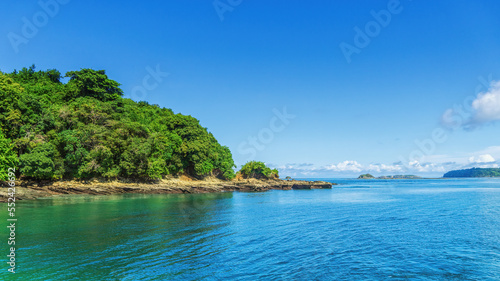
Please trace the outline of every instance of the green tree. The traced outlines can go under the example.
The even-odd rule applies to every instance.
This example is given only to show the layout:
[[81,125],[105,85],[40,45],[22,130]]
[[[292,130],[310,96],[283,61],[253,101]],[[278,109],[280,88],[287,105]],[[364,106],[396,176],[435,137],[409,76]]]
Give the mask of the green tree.
[[235,177],[235,173],[233,169],[237,167],[234,163],[230,149],[226,146],[220,146],[219,149],[215,166],[218,167],[215,176],[225,179],[231,179]]
[[30,178],[41,180],[50,180],[59,178],[63,175],[59,169],[61,164],[58,158],[57,152],[53,144],[49,143],[43,143],[36,146],[30,153],[24,154],[20,156],[20,170],[22,174]]
[[11,140],[7,139],[0,128],[0,181],[7,181],[8,176],[8,169],[11,168],[17,169],[18,160],[17,156],[13,149],[13,146]]
[[15,82],[12,78],[0,72],[0,127],[4,130],[5,134],[8,138],[14,138],[18,137],[18,133],[23,123],[21,108],[22,102],[22,93],[24,92],[24,88],[20,84]]
[[87,154],[84,160],[84,164],[82,164],[78,170],[78,176],[81,178],[86,178],[97,177],[102,176],[110,178],[116,178],[119,174],[119,168],[115,166],[114,160],[114,156],[112,152],[108,147],[101,145],[97,145]]
[[109,101],[118,99],[123,95],[123,91],[119,88],[120,84],[113,80],[109,79],[104,70],[82,69],[79,71],[68,71],[65,76],[71,78],[67,85],[75,88],[76,92],[74,97],[92,97],[102,101]]
[[279,178],[279,173],[277,169],[271,169],[265,165],[265,163],[258,161],[251,161],[242,166],[242,167],[239,172],[240,172],[244,179],[245,178],[270,179]]
[[218,143],[215,137],[193,117],[174,113],[171,109],[123,98],[118,83],[108,78],[103,70],[83,69],[79,71],[70,71],[65,75],[71,79],[67,84],[61,83],[61,73],[54,69],[43,71],[35,71],[35,66],[8,74],[0,73],[0,124],[7,138],[11,139],[16,153],[20,158],[22,176],[38,179],[75,178],[90,178],[94,177],[158,179],[164,176],[186,174],[200,178],[211,176],[227,179],[234,177],[234,164],[230,150]]
[[58,143],[60,147],[59,150],[62,151],[62,155],[64,155],[64,160],[65,174],[70,177],[77,177],[79,168],[83,164],[85,159],[89,152],[84,148],[78,134],[77,130],[66,130],[58,133]]

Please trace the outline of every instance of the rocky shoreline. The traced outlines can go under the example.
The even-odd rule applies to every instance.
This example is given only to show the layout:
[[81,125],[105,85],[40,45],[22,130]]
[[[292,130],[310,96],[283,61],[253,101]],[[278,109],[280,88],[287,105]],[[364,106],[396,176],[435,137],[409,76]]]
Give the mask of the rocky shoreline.
[[[330,189],[334,184],[327,182],[319,181],[281,180],[277,179],[269,180],[245,179],[227,181],[215,179],[200,180],[184,179],[168,179],[153,183],[134,183],[115,181],[100,181],[96,180],[84,182],[76,181],[61,181],[46,183],[16,182],[16,200],[33,200],[39,198],[61,195],[81,194],[90,195],[108,195],[129,193],[148,194],[212,193],[217,192],[230,192],[234,191],[247,192],[259,192],[271,190],[317,189]],[[8,194],[8,190],[7,186],[3,186],[0,190],[0,202],[7,202]]]

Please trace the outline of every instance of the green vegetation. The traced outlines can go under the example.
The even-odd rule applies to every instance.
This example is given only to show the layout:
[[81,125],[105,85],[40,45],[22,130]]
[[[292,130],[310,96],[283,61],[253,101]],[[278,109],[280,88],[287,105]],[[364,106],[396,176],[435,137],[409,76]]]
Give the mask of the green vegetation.
[[239,172],[243,178],[269,179],[275,179],[279,178],[279,174],[277,169],[271,169],[264,164],[263,162],[255,161],[251,161],[242,166],[241,170]]
[[374,177],[373,175],[369,174],[363,174],[359,176],[358,179],[373,179]]
[[201,126],[198,120],[192,117],[174,113],[170,109],[122,98],[123,91],[119,88],[120,84],[108,78],[103,70],[84,69],[65,73],[69,80],[66,84],[61,82],[62,76],[58,70],[37,71],[34,66],[10,73],[0,73],[0,125],[3,132],[0,136],[0,177],[7,174],[3,171],[18,160],[21,176],[37,180],[105,178],[111,179],[118,178],[159,179],[167,175],[177,175],[184,174],[198,178],[214,176],[224,179],[234,178],[234,164],[230,150],[225,146],[221,146],[210,132]]
[[445,173],[443,177],[446,178],[468,177],[500,177],[500,168],[470,168],[472,169],[456,170]]
[[10,140],[5,137],[1,129],[0,130],[0,181],[7,181],[8,175],[8,168],[13,168],[15,169],[18,163],[18,159],[16,154],[13,149],[13,146]]

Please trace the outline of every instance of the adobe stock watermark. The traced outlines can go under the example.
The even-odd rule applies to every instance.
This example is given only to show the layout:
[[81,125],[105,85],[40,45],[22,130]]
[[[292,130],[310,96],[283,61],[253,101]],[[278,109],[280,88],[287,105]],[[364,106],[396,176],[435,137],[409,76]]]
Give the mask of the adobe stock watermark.
[[286,106],[280,111],[275,108],[273,110],[274,116],[269,120],[269,126],[261,129],[256,136],[249,136],[247,140],[242,142],[238,147],[238,152],[243,155],[248,155],[248,161],[253,160],[257,154],[257,151],[262,151],[265,149],[266,145],[270,143],[274,140],[275,134],[281,132],[290,124],[290,120],[294,119],[296,116],[288,113]]
[[160,66],[161,65],[157,64],[155,69],[149,66],[148,65],[145,69],[148,74],[145,75],[142,80],[142,84],[136,86],[132,88],[131,95],[134,100],[145,100],[146,97],[149,91],[152,91],[159,87],[160,83],[162,83],[164,78],[168,77],[170,74],[166,72],[160,71]]
[[387,9],[383,9],[377,12],[375,10],[371,10],[370,13],[373,18],[373,20],[367,22],[362,30],[358,25],[354,27],[355,34],[353,40],[353,44],[350,44],[344,41],[339,44],[340,49],[342,52],[348,64],[353,60],[351,58],[353,54],[360,54],[362,49],[366,48],[371,42],[373,38],[377,37],[381,33],[382,29],[387,27],[391,22],[393,15],[399,14],[404,10],[399,0],[390,0],[387,4]]
[[227,12],[231,12],[244,1],[242,0],[216,0],[213,2],[213,6],[221,22],[225,20],[224,15]]
[[414,142],[417,148],[408,154],[408,159],[400,155],[399,159],[404,167],[409,170],[412,163],[420,163],[426,156],[433,155],[438,145],[445,143],[449,138],[451,132],[460,128],[465,125],[472,115],[473,111],[472,103],[480,92],[484,89],[488,89],[493,80],[493,76],[491,73],[487,78],[481,77],[483,76],[478,77],[479,84],[476,86],[474,94],[466,97],[461,104],[454,104],[452,110],[447,110],[443,116],[443,124],[432,131],[430,136],[422,140],[416,139]]
[[[185,226],[189,226],[189,225],[193,224],[193,219],[205,213],[205,211],[208,205],[208,199],[196,199],[185,202],[179,202],[177,205],[179,209],[179,212],[180,216],[183,220]],[[191,194],[187,195],[191,197]]]
[[55,17],[59,13],[61,5],[67,5],[71,0],[41,0],[37,2],[41,9],[34,13],[32,17],[29,19],[26,17],[22,17],[21,19],[23,23],[20,33],[10,32],[6,35],[15,53],[19,53],[19,46],[22,44],[28,44],[30,39],[34,38],[38,33],[40,28],[42,28],[47,25],[50,19]]
[[9,251],[7,264],[9,265],[8,271],[12,273],[16,273],[16,225],[17,221],[16,214],[16,185],[15,183],[16,179],[15,175],[16,169],[12,167],[8,169],[8,173],[7,177],[8,183],[8,197],[7,208],[8,216],[7,221],[8,225],[7,228],[9,232],[7,244],[10,246]]

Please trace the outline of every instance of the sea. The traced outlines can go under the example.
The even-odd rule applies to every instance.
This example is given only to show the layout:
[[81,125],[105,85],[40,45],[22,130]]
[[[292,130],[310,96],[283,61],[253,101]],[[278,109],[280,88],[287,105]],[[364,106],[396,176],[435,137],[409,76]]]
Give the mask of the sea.
[[8,271],[10,253],[7,204],[2,204],[0,215],[4,230],[0,233],[1,255],[0,280],[270,280],[500,280],[500,179],[483,178],[477,179],[366,180],[348,179],[327,179],[338,184],[331,189],[256,192],[252,193],[234,192],[203,194],[193,194],[86,196],[74,195],[16,202],[15,253],[15,274]]

